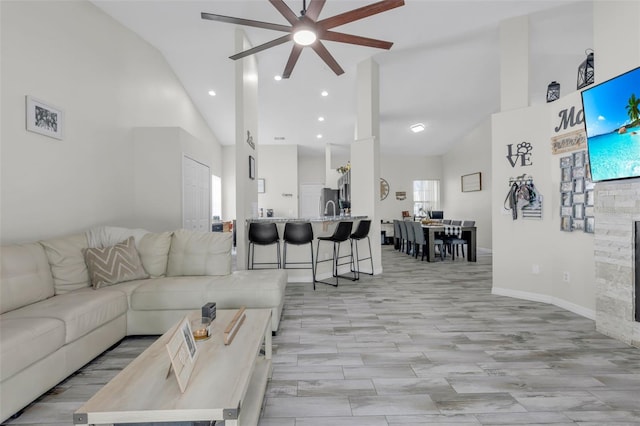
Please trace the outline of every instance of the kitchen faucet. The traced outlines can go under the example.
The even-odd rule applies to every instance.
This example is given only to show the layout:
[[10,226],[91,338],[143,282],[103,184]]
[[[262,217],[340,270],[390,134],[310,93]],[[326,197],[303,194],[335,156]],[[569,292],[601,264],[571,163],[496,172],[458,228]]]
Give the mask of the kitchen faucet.
[[328,207],[330,203],[333,205],[333,216],[336,216],[336,206],[334,201],[332,200],[328,200],[325,206],[324,215],[327,216],[328,211]]

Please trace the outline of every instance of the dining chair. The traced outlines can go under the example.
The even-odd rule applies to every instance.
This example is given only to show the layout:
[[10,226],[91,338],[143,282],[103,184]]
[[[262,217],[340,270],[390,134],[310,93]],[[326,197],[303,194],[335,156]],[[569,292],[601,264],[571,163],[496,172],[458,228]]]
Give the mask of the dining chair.
[[[464,245],[469,243],[461,236],[459,237],[453,237],[450,241],[450,247],[452,256],[452,260],[455,259],[455,255],[459,256],[459,247],[462,251],[462,257],[465,258]],[[475,221],[462,221],[461,227],[471,227],[475,226]],[[454,253],[455,250],[455,254]]]
[[400,221],[396,219],[394,221],[393,219],[394,229],[394,248],[398,250],[401,250],[401,238]]
[[425,261],[424,260],[426,253],[426,246],[427,240],[425,236],[424,231],[420,222],[411,222],[414,229],[415,240],[414,249],[414,256],[417,260],[418,255],[421,253],[421,260]]
[[451,220],[449,224],[444,224],[445,228],[444,232],[440,236],[443,240],[445,254],[447,250],[452,256],[452,260],[454,260],[452,249],[452,240],[455,238],[460,238],[462,234],[459,234],[460,229],[459,228],[462,224],[462,220]]
[[401,232],[400,249],[401,252],[406,252],[406,248],[405,248],[408,243],[407,240],[407,232],[406,221],[402,220],[403,221],[399,221],[400,231]]
[[405,221],[406,222],[407,236],[407,254],[412,255],[413,255],[415,248],[415,234],[414,229],[412,224],[415,222],[411,221]]

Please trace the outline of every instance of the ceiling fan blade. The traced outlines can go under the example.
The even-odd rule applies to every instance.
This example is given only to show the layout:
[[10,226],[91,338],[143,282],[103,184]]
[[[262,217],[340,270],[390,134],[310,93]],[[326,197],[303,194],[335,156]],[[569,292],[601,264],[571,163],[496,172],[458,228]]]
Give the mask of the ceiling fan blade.
[[291,25],[295,25],[298,21],[298,16],[285,4],[283,0],[269,0],[272,5],[280,12]]
[[305,16],[306,16],[314,21],[316,21],[321,11],[325,4],[326,0],[311,0],[311,2],[308,8],[307,9]]
[[289,78],[298,59],[304,47],[295,43],[292,49],[284,71],[282,77],[284,80]]
[[203,19],[236,24],[279,31],[290,32],[292,29],[292,27],[284,25],[276,24],[260,21],[251,20],[240,18],[231,17],[202,12],[200,17]]
[[352,44],[371,47],[389,50],[392,46],[394,42],[392,42],[364,37],[342,33],[331,31],[325,31],[320,38],[323,40]]
[[288,41],[292,40],[292,33],[287,35],[283,36],[263,44],[244,51],[231,56],[230,55],[230,59],[237,60],[245,57],[259,52],[267,49],[284,43]]
[[402,6],[405,4],[404,0],[384,0],[356,9],[318,21],[318,25],[322,28],[326,30],[352,22]]
[[334,71],[336,75],[340,75],[344,73],[344,70],[340,66],[335,59],[326,48],[322,42],[318,40],[310,46],[313,48],[313,49],[328,66]]

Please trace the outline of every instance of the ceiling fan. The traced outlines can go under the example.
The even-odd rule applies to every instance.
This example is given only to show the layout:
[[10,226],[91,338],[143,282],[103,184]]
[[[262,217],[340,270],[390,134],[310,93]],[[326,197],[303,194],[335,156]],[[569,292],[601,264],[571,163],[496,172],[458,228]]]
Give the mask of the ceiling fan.
[[291,40],[295,42],[281,78],[289,78],[304,46],[310,46],[320,57],[338,76],[345,72],[323,44],[322,40],[353,44],[389,50],[394,43],[390,42],[332,31],[330,29],[405,5],[403,0],[384,0],[324,19],[317,20],[326,0],[310,0],[309,8],[306,7],[306,0],[303,0],[303,9],[298,17],[282,0],[269,0],[272,5],[281,13],[291,26],[201,12],[202,19],[211,20],[268,29],[289,33],[281,37],[231,56],[230,59],[236,60],[284,43]]

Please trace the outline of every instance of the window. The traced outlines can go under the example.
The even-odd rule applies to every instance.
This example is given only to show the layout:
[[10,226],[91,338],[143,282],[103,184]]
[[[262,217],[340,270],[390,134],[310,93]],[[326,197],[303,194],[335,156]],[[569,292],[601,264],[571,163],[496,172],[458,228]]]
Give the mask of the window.
[[434,210],[440,210],[440,180],[420,180],[418,181],[413,181],[413,200],[414,204],[413,213],[414,216],[427,216],[429,211]]

